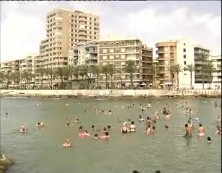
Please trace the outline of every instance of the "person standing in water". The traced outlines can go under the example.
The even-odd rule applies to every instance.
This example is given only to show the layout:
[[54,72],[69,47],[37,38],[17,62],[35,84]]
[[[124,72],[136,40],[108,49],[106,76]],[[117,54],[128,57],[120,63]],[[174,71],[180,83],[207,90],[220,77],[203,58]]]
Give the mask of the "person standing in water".
[[192,137],[192,131],[191,126],[190,128],[188,124],[185,124],[185,133],[184,137],[188,138],[186,137]]
[[205,130],[201,123],[200,122],[198,132],[198,136],[200,136],[200,137],[205,135]]

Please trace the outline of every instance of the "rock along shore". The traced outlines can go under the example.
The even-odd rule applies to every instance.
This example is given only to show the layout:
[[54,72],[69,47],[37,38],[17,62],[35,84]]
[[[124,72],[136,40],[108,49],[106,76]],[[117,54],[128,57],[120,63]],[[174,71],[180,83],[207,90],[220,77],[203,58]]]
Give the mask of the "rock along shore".
[[156,89],[138,90],[119,90],[113,89],[115,90],[108,89],[110,90],[1,90],[0,92],[0,96],[3,97],[37,97],[52,98],[83,97],[198,97],[198,96],[202,97],[206,97],[221,98],[221,90],[185,90],[173,91]]
[[6,155],[0,154],[0,173],[5,173],[8,169],[8,167],[13,165],[14,163],[12,160],[6,157],[4,156]]

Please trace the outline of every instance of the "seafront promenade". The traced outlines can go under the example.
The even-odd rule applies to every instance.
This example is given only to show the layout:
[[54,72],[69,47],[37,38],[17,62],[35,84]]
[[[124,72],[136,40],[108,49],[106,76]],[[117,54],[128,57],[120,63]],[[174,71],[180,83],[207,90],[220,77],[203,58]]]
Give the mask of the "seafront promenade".
[[1,97],[79,97],[83,96],[88,97],[137,97],[164,97],[169,96],[167,97],[186,96],[195,96],[216,97],[221,97],[221,90],[205,90],[197,89],[189,90],[191,89],[171,90],[152,89],[142,90],[115,90],[110,89],[108,90],[0,90],[0,93]]

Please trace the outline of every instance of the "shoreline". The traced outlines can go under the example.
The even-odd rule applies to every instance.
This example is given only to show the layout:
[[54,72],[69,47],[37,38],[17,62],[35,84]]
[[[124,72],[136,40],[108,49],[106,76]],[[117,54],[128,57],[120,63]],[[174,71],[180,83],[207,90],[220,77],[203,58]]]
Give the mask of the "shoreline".
[[0,90],[0,96],[3,97],[25,97],[30,98],[28,97],[35,98],[102,98],[155,98],[164,98],[168,97],[169,98],[178,97],[185,98],[190,97],[188,98],[200,97],[217,98],[221,98],[221,90],[182,90],[178,91],[158,90],[151,89],[143,90],[113,90],[109,89],[111,90]]

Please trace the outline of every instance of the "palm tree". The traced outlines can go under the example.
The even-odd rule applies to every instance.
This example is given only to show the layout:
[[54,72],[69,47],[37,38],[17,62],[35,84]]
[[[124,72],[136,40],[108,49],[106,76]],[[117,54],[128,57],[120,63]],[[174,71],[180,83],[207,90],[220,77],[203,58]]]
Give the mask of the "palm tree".
[[209,85],[209,88],[212,81],[212,72],[214,71],[214,67],[212,63],[212,61],[207,61],[207,63],[204,67],[205,72],[206,71]]
[[126,66],[125,64],[124,70],[126,73],[130,73],[131,87],[132,89],[133,87],[133,73],[137,72],[136,71],[136,68],[135,61],[131,60],[127,60],[129,61],[126,61]]
[[0,81],[3,87],[4,78],[4,74],[1,70],[0,75]]
[[112,81],[113,75],[116,71],[115,66],[112,64],[108,64],[107,68],[108,70],[109,75],[110,73],[110,82],[111,90],[113,88],[113,84]]
[[176,65],[171,66],[172,72],[176,73],[177,77],[177,89],[179,89],[179,73],[182,72],[182,66],[180,64],[176,64]]
[[64,89],[64,78],[66,75],[65,74],[66,72],[64,67],[58,67],[57,69],[56,67],[55,74],[55,75],[59,77],[61,82],[61,89]]
[[23,81],[24,79],[25,83],[25,88],[26,90],[26,86],[28,83],[32,78],[32,74],[30,70],[26,70],[22,72],[21,77]]
[[192,83],[193,73],[195,70],[195,66],[192,64],[188,64],[185,68],[184,70],[188,70],[190,73],[190,89],[192,89]]
[[4,78],[6,81],[6,90],[7,88],[8,90],[10,81],[11,77],[11,73],[13,72],[8,71],[4,73]]
[[20,80],[20,73],[18,72],[13,72],[12,74],[11,72],[11,77],[10,77],[13,81],[15,85],[16,81],[18,84]]
[[65,69],[65,75],[68,79],[69,80],[70,78],[70,86],[72,90],[72,80],[74,68],[72,65],[67,65],[69,66],[65,67],[64,71]]
[[105,74],[105,79],[106,77],[105,81],[106,79],[106,89],[108,89],[108,82],[107,81],[108,77],[107,79],[108,75],[108,65],[103,65],[101,68],[101,73],[104,74]]
[[83,65],[79,66],[79,74],[82,78],[83,81],[83,77],[86,76],[87,80],[87,88],[89,88],[90,78],[89,74],[90,72],[90,67],[87,65]]
[[206,73],[205,69],[207,68],[205,68],[207,60],[208,60],[209,56],[208,54],[202,53],[199,55],[199,59],[201,60],[202,64],[202,89],[204,89],[205,77],[205,71]]
[[43,78],[46,73],[46,69],[44,68],[40,68],[36,70],[36,72],[41,78],[41,87],[42,89],[43,82]]
[[51,68],[47,68],[49,67],[47,66],[45,74],[48,76],[49,87],[52,89],[53,89],[52,84],[52,82],[55,77],[55,72],[52,67],[51,65]]
[[123,72],[122,67],[121,69],[117,69],[117,73],[121,74],[120,75],[121,88],[121,90],[123,85],[122,80],[122,74]]
[[101,69],[99,65],[91,65],[90,68],[93,75],[96,75],[97,81],[97,87],[95,88],[98,88],[99,84],[99,75],[101,71]]

